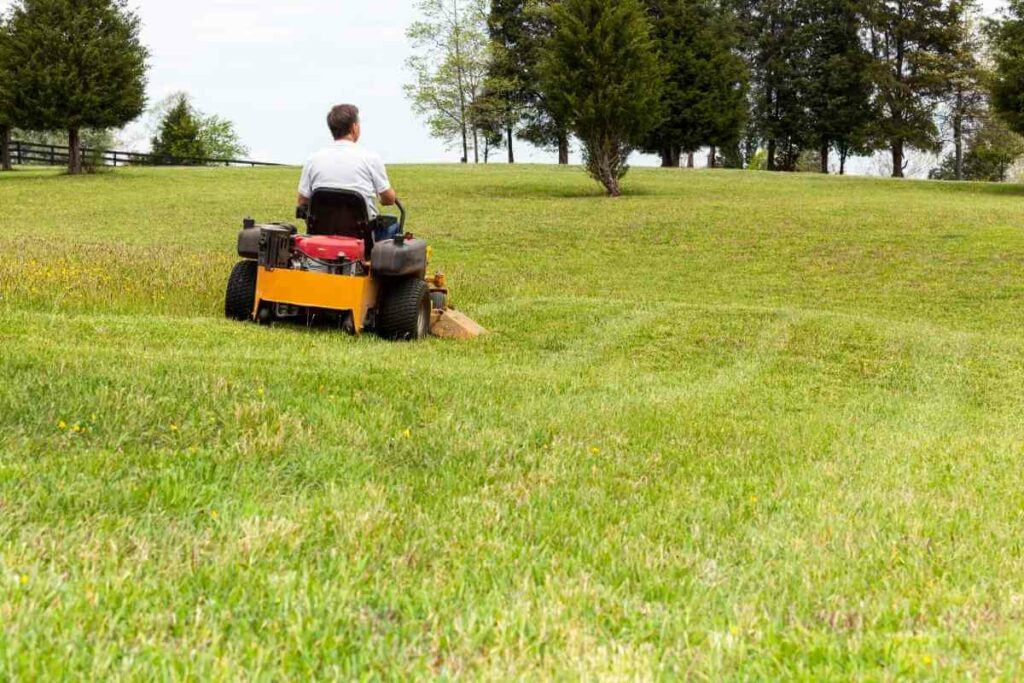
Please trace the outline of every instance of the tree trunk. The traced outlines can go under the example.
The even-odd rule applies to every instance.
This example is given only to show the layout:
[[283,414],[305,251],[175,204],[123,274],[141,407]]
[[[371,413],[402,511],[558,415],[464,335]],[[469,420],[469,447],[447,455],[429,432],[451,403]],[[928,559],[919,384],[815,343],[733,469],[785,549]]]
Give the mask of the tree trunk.
[[822,174],[829,174],[829,159],[830,145],[827,140],[822,140],[820,150],[820,170]]
[[767,153],[767,163],[766,167],[768,171],[776,171],[776,143],[774,139],[770,139],[768,142]]
[[680,164],[681,152],[679,148],[670,145],[663,148],[660,154],[663,168],[678,168]]
[[709,147],[708,162],[708,168],[714,169],[717,165],[717,146],[713,145]]
[[10,149],[11,145],[11,131],[10,126],[4,125],[0,125],[0,171],[12,171],[12,166],[11,153]]
[[568,165],[569,161],[569,152],[568,137],[566,133],[562,132],[558,134],[558,165]]
[[695,168],[695,156],[692,151],[687,153],[687,169],[691,169]]
[[954,115],[952,120],[953,130],[953,137],[955,150],[954,157],[954,174],[957,181],[963,180],[963,122],[959,107],[962,108],[962,95],[958,93],[957,99],[958,105],[958,110]]
[[904,145],[903,140],[893,140],[891,144],[891,150],[893,166],[892,178],[904,178]]
[[840,164],[839,175],[841,176],[845,175],[845,166],[848,152],[844,149],[840,151]]
[[515,164],[515,159],[513,141],[513,130],[512,126],[508,126],[506,130],[507,135],[508,164]]
[[473,130],[473,142],[474,160],[474,164],[479,164],[480,160],[479,155],[479,137],[478,130],[474,125]]
[[78,175],[82,173],[82,161],[80,143],[80,132],[78,128],[73,128],[68,131],[69,144],[68,171],[70,175]]
[[605,188],[609,197],[615,198],[621,196],[621,190],[618,178],[613,174],[607,171],[603,170],[602,173],[601,181]]

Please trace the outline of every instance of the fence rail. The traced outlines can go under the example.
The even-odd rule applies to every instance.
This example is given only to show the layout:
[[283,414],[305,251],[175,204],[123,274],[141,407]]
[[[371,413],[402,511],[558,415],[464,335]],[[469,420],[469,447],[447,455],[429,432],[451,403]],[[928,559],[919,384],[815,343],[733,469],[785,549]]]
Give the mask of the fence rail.
[[[183,157],[174,157],[126,151],[104,150],[82,147],[81,151],[83,160],[113,167],[136,165],[163,166],[210,166],[214,165],[260,167],[272,167],[283,166],[279,164],[249,160]],[[16,165],[38,164],[43,165],[66,165],[69,160],[69,147],[12,141],[10,146],[11,162]]]

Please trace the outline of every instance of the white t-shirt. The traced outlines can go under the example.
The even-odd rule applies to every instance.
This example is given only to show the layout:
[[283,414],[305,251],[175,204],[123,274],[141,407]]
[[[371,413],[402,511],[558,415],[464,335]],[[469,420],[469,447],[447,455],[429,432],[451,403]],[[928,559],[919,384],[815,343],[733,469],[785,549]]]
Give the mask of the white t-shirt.
[[375,201],[377,196],[391,188],[383,161],[377,154],[349,140],[339,140],[313,154],[304,167],[298,189],[300,194],[307,198],[311,197],[316,189],[323,188],[352,190],[362,194],[366,199],[370,218],[378,215]]

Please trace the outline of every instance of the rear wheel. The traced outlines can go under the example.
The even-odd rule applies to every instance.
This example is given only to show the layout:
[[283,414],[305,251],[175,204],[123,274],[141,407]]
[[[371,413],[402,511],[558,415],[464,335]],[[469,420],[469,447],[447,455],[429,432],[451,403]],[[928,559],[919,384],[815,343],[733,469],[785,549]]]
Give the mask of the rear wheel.
[[226,292],[225,305],[225,316],[231,320],[245,321],[251,320],[255,302],[257,278],[257,264],[254,260],[239,261],[234,267],[229,278]]
[[384,288],[376,319],[376,331],[383,338],[397,340],[411,340],[420,339],[429,335],[432,304],[428,287],[423,280],[416,278],[407,278],[392,282]]

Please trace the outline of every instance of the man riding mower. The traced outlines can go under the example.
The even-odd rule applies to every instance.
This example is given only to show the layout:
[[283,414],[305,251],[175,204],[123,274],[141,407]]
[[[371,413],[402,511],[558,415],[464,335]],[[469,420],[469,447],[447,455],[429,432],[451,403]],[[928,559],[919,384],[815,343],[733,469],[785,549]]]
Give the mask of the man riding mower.
[[406,210],[396,201],[401,215],[396,230],[387,217],[369,218],[365,196],[350,190],[322,188],[314,191],[307,206],[300,206],[296,215],[306,221],[307,234],[301,236],[293,225],[279,223],[259,225],[247,218],[238,237],[238,255],[244,259],[235,265],[228,282],[225,304],[226,317],[237,320],[250,320],[265,324],[278,320],[334,324],[354,335],[371,329],[384,338],[398,340],[420,339],[433,332],[436,336],[470,338],[484,332],[477,324],[448,307],[448,292],[443,274],[438,273],[427,279],[428,249],[426,242],[405,232]]

